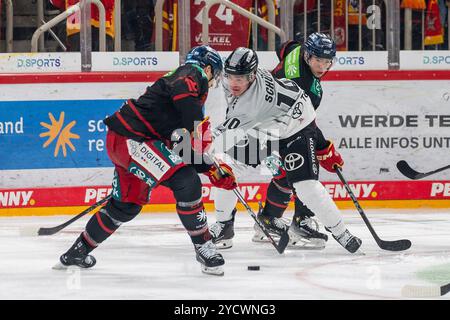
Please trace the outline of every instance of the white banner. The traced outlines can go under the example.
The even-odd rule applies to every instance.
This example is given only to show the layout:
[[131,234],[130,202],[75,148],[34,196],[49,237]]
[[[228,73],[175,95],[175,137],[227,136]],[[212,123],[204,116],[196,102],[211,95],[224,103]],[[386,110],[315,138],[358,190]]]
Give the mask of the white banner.
[[416,70],[450,70],[450,51],[441,50],[443,51],[429,50],[431,51],[400,51],[400,66],[402,70],[409,70],[407,69]]
[[336,55],[336,62],[332,69],[333,71],[354,70],[388,70],[388,55],[387,51],[350,51],[344,52],[339,50]]
[[92,71],[142,71],[146,72],[157,71],[169,71],[175,69],[179,66],[179,52],[92,52]]
[[[370,180],[399,180],[404,179],[395,166],[399,160],[405,160],[424,171],[430,171],[449,164],[450,146],[450,88],[448,80],[425,81],[416,80],[412,81],[323,81],[324,96],[316,119],[326,138],[333,140],[336,147],[341,153],[345,162],[344,169],[349,179]],[[336,180],[336,176],[321,170],[321,180]],[[449,172],[433,175],[433,179],[448,179]]]
[[[331,70],[333,71],[356,70],[388,70],[388,56],[387,51],[361,52],[342,52],[337,51],[336,61]],[[275,52],[261,51],[262,52],[257,52],[259,60],[259,67],[265,69],[270,70],[274,69],[279,62]],[[221,52],[222,56],[226,57],[229,52]]]
[[[169,71],[175,69],[179,62],[179,52],[92,52],[92,71],[141,71],[145,72],[158,71]],[[0,54],[0,73],[33,73],[56,72],[79,72],[81,68],[81,53],[63,52],[65,53],[6,53]],[[387,59],[388,55],[386,51],[348,52],[339,51],[337,55],[336,63],[331,70],[335,71],[356,70],[388,70]],[[400,66],[402,70],[450,70],[450,51],[400,51]],[[279,63],[275,52],[268,52],[262,51],[258,53],[260,68],[271,70]],[[224,51],[219,53],[225,60],[231,51]]]
[[4,53],[0,54],[0,73],[43,73],[54,72],[58,73],[63,72],[81,72],[81,55],[79,52],[73,53]]

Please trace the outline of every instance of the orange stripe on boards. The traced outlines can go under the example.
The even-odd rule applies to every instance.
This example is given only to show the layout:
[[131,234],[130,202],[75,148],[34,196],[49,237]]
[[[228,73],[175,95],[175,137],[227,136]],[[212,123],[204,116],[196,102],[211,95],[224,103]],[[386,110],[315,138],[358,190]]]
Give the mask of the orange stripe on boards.
[[[429,209],[443,209],[450,208],[450,200],[388,200],[384,201],[380,200],[361,200],[359,203],[363,209],[416,209],[420,208]],[[29,208],[10,208],[0,209],[0,217],[23,216],[43,216],[66,215],[76,215],[89,207],[87,206],[75,206],[71,207],[51,207]],[[142,210],[141,214],[164,213],[176,213],[176,208],[175,204],[155,204],[151,205],[145,205]],[[347,210],[348,209],[357,211],[352,201],[336,201],[338,208]],[[206,212],[211,215],[214,214],[214,203],[204,203],[204,207]],[[248,203],[256,214],[258,210],[258,203],[254,202]],[[294,210],[294,202],[291,201],[288,207],[289,210]],[[239,203],[237,207],[239,211],[243,211],[247,210]]]

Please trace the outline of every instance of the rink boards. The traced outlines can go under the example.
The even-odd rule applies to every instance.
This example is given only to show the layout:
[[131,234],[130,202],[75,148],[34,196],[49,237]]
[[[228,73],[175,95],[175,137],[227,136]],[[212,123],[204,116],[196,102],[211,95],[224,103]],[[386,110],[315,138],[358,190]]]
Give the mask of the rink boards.
[[[127,98],[137,97],[164,72],[144,73],[109,73],[77,74],[79,73],[4,75],[0,76],[0,180],[0,215],[33,214],[53,213],[43,208],[67,208],[67,213],[76,212],[77,207],[92,204],[108,192],[112,176],[112,167],[105,150],[106,129],[102,122],[104,117],[115,112]],[[358,198],[371,205],[400,207],[421,206],[433,206],[450,207],[450,170],[429,177],[429,181],[409,181],[398,172],[395,165],[400,160],[406,160],[418,171],[430,171],[448,164],[450,145],[450,71],[342,71],[330,73],[323,83],[324,97],[316,120],[327,138],[331,138],[345,159],[344,174],[353,186]],[[248,201],[265,200],[265,185],[271,177],[254,170],[239,180],[247,192]],[[213,124],[219,122],[225,111],[225,103],[220,88],[210,91],[205,111],[213,117]],[[331,195],[342,204],[350,204],[348,196],[335,175],[321,171],[321,178]],[[166,188],[157,188],[152,195],[152,203],[159,205],[173,204],[173,199]],[[207,183],[204,187],[205,202],[211,202],[213,192]]]
[[[104,198],[112,190],[110,186],[97,186],[81,187],[40,188],[28,188],[4,190],[0,190],[0,215],[10,216],[21,215],[50,215],[71,214],[82,211],[81,207],[89,206]],[[414,208],[424,207],[441,208],[450,207],[450,181],[417,181],[413,182],[403,181],[378,181],[360,182],[350,182],[350,187],[363,206],[367,208],[378,208],[382,207],[399,208],[409,207]],[[175,213],[174,199],[169,189],[162,186],[152,191],[150,205],[145,208],[145,212],[171,211]],[[264,200],[266,196],[267,183],[240,183],[238,189],[248,202],[253,203]],[[350,197],[342,184],[335,182],[324,182],[324,186],[340,208],[352,208]],[[207,209],[211,212],[215,196],[215,187],[205,183],[202,188],[202,196]]]

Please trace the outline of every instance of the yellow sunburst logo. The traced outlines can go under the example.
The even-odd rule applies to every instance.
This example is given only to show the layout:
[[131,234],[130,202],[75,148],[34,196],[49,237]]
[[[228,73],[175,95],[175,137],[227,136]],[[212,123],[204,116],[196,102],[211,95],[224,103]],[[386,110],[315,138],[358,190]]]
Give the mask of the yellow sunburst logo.
[[61,148],[65,158],[67,154],[66,145],[73,151],[75,151],[75,148],[70,140],[71,139],[80,139],[79,135],[72,133],[71,130],[75,125],[77,121],[73,121],[63,128],[64,123],[65,113],[61,112],[58,120],[56,120],[52,113],[48,113],[51,123],[49,124],[44,122],[40,122],[40,125],[48,129],[48,131],[40,134],[39,137],[48,137],[47,141],[43,145],[44,148],[47,148],[57,137],[57,140],[54,152],[54,157],[57,157]]

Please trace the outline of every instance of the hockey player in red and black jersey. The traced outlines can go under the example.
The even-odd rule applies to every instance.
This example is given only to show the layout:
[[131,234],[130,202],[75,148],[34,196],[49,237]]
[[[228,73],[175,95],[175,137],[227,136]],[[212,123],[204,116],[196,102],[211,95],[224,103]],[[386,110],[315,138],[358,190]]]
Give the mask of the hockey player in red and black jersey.
[[207,149],[211,141],[205,138],[209,127],[209,120],[204,118],[203,108],[209,89],[219,78],[223,68],[221,57],[215,50],[208,46],[200,46],[192,49],[187,55],[185,64],[159,79],[137,99],[130,99],[115,113],[103,121],[108,127],[106,146],[108,154],[115,167],[112,196],[105,206],[89,220],[84,230],[69,250],[60,257],[60,262],[55,268],[63,268],[74,265],[84,268],[93,267],[97,261],[89,253],[118,229],[120,225],[133,219],[150,199],[151,190],[161,184],[171,189],[176,200],[176,210],[195,247],[196,257],[205,273],[217,275],[223,275],[224,260],[221,254],[217,253],[215,245],[212,243],[202,200],[201,183],[198,172],[205,173],[210,179],[213,185],[220,188],[232,189],[237,185],[231,169],[224,164],[222,168],[227,175],[220,175],[215,167],[204,163],[197,165],[185,161],[173,149],[171,135],[179,129],[189,133],[193,140],[188,150],[201,154]]

